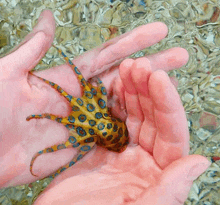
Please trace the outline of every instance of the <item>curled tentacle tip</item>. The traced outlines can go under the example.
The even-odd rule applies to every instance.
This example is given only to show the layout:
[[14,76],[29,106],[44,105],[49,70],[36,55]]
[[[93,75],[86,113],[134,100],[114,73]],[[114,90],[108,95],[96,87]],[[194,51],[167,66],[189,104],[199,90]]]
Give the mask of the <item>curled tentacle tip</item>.
[[31,171],[30,171],[32,176],[38,177],[38,175],[36,175]]

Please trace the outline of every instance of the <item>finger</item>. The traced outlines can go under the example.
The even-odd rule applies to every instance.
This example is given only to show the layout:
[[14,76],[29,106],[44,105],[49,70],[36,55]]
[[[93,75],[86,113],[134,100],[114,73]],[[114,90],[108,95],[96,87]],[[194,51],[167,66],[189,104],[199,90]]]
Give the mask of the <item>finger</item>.
[[107,42],[107,48],[105,44],[102,46],[104,47],[93,62],[94,65],[91,67],[95,70],[98,69],[107,64],[117,61],[130,55],[136,52],[152,45],[158,42],[164,38],[167,34],[168,30],[166,25],[160,22],[156,22],[154,23],[150,23],[146,25],[141,26],[121,36],[117,40],[117,38],[109,42]]
[[144,95],[149,97],[148,86],[147,86],[149,78],[152,72],[151,67],[151,65],[148,59],[144,57],[138,59],[137,60],[136,58],[133,69],[131,71],[132,80],[135,88],[139,95],[140,94]]
[[147,56],[147,57],[151,64],[152,68],[153,71],[158,70],[170,71],[171,70],[182,67],[184,65],[188,62],[189,56],[187,50],[183,49],[185,48],[176,47],[174,48],[173,48],[159,52],[158,53]]
[[115,81],[115,94],[119,100],[120,108],[122,110],[126,109],[125,108],[125,99],[124,92],[125,94],[125,89],[123,85],[122,81],[120,77],[118,77]]
[[39,60],[44,56],[46,52],[50,47],[52,42],[53,42],[55,31],[55,21],[53,15],[53,13],[49,10],[44,10],[40,15],[38,19],[38,21],[36,25],[33,29],[31,33],[29,33],[19,45],[15,47],[12,51],[16,50],[31,39],[39,32],[43,32],[45,34],[46,38],[46,44],[44,45],[45,49],[45,53],[44,51],[39,57]]
[[120,68],[119,74],[120,72],[120,77],[122,81],[125,86],[125,90],[130,94],[137,94],[137,92],[134,85],[132,78],[131,73],[133,66],[134,60],[132,59],[127,59],[123,61],[120,65],[119,70]]
[[154,204],[163,204],[165,203],[171,205],[182,205],[187,198],[189,192],[192,185],[193,181],[207,169],[211,164],[206,158],[199,155],[192,155],[180,159],[176,161],[166,168],[158,184],[147,191],[134,205],[143,204],[149,205]]
[[180,159],[176,161],[171,164],[165,169],[160,182],[162,186],[166,186],[168,192],[173,196],[173,200],[179,201],[182,205],[183,204],[185,200],[186,200],[191,187],[194,180],[199,177],[202,173],[206,171],[207,169],[211,164],[212,163],[208,161],[208,159],[202,156],[198,155],[191,155]]
[[121,119],[123,121],[125,121],[127,117],[127,115],[125,103],[125,89],[120,77],[118,76],[112,84],[114,86],[110,95],[108,98],[108,106],[110,109],[111,115]]
[[154,110],[154,115],[155,123],[157,127],[157,133],[154,147],[153,154],[158,164],[163,168],[172,162],[179,158],[188,154],[189,148],[189,133],[187,124],[187,120],[185,114],[180,98],[175,88],[171,82],[167,74],[163,71],[160,70],[155,72],[150,76],[149,83],[149,91],[151,98],[153,102]]
[[[135,64],[136,66],[132,69],[131,74],[132,72],[132,79],[137,92],[138,92],[138,96],[140,104],[140,108],[143,114],[143,121],[141,125],[139,136],[139,143],[145,150],[146,151],[152,154],[153,150],[156,133],[157,130],[155,125],[154,114],[153,112],[154,110],[151,97],[149,96],[149,92],[148,83],[150,75],[152,74],[151,65],[148,59],[146,58],[135,59]],[[133,112],[136,113],[136,110]]]
[[105,43],[100,47],[86,53],[81,57],[74,60],[74,62],[76,65],[84,70],[91,70],[92,72],[96,71],[95,74],[96,75],[102,72],[126,57],[136,52],[152,45],[160,41],[166,36],[168,31],[167,27],[164,23],[158,22],[150,23],[136,28]]
[[43,32],[38,32],[32,39],[12,53],[5,57],[1,59],[1,70],[3,73],[2,77],[6,78],[11,77],[15,77],[19,76],[26,75],[29,70],[33,69],[36,64],[38,63],[37,60],[39,56],[42,51],[43,46],[45,43],[45,36]]
[[127,114],[127,118],[126,122],[131,140],[135,145],[136,143],[137,145],[140,132],[141,125],[144,119],[143,111],[142,111],[139,99],[139,95],[138,90],[135,83],[137,84],[136,79],[140,77],[139,73],[135,78],[136,73],[140,72],[143,76],[142,80],[144,77],[148,76],[144,74],[143,69],[144,64],[148,62],[147,59],[142,58],[144,59],[138,59],[134,61],[131,59],[126,59],[120,66],[120,76],[124,86],[125,92],[125,99]]
[[[186,50],[178,47],[179,48],[173,48],[148,56],[147,57],[150,62],[152,70],[154,71],[160,69],[167,71],[179,68],[187,63],[188,59],[188,54]],[[90,69],[91,67],[91,62],[97,57],[99,52],[99,48],[97,48],[93,50],[85,53],[83,55],[79,56],[75,59],[74,58],[74,63],[78,66],[82,73],[86,80],[87,79],[93,77],[106,70],[110,68],[114,65],[114,70],[116,70],[119,66],[116,62],[112,62],[114,63],[108,65],[104,65],[101,69],[96,71],[95,73],[91,73]],[[59,79],[60,77],[60,71],[58,70],[66,71],[66,75],[69,76],[73,77],[74,76],[71,69],[66,65],[62,65],[64,66],[59,66],[52,70],[51,69],[48,71],[49,75],[56,70],[57,74],[55,73],[53,74],[55,78]],[[108,77],[106,80],[110,82],[110,81],[114,80],[115,76],[115,72],[108,72]],[[175,79],[173,79],[173,83],[177,88],[177,83]],[[133,62],[132,61],[131,58],[129,61]],[[41,73],[46,72],[45,70]],[[108,85],[107,88],[108,90]]]
[[[49,11],[44,11],[41,16],[37,26],[36,26],[31,34],[27,35],[27,36],[23,42],[16,48],[16,50],[7,56],[1,59],[1,70],[3,73],[4,77],[14,75],[14,76],[21,75],[27,75],[27,72],[35,67],[40,59],[44,56],[47,50],[50,46],[53,39],[55,29],[54,28],[54,20],[51,12]],[[50,30],[50,32],[47,31]]]

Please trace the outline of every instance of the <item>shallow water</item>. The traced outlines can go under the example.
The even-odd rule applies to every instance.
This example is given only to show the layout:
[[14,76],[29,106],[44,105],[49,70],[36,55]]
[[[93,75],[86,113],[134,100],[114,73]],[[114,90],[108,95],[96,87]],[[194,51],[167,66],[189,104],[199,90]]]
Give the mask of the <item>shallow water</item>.
[[[169,33],[167,37],[157,44],[132,55],[132,57],[139,57],[177,46],[187,49],[190,55],[189,61],[187,65],[180,69],[169,72],[169,75],[176,77],[179,81],[178,91],[185,109],[187,116],[191,139],[190,140],[191,154],[199,154],[210,157],[213,156],[220,156],[220,122],[219,118],[220,110],[220,16],[220,4],[219,0],[206,1],[204,0],[193,0],[189,1],[181,0],[156,1],[150,0],[96,0],[91,1],[67,0],[58,1],[44,0],[43,2],[36,0],[13,0],[8,3],[4,0],[0,0],[0,55],[3,56],[19,43],[32,29],[42,11],[47,8],[53,11],[57,22],[55,42],[66,52],[69,57],[75,57],[93,48],[114,37],[124,33],[134,28],[147,23],[158,21],[164,22],[169,27]],[[212,164],[210,168],[194,182],[187,200],[184,204],[220,204],[220,161]],[[50,180],[46,179],[31,184],[0,190],[0,204],[5,205],[16,204],[29,205],[45,187],[49,184]],[[39,70],[44,69],[63,63],[63,61],[54,57],[54,52],[50,50],[35,69]]]

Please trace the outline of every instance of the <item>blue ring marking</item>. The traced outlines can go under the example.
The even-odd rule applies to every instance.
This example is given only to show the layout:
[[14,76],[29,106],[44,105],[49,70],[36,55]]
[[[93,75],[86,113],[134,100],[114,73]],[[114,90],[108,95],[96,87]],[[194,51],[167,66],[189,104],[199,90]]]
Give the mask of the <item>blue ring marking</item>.
[[81,144],[79,143],[75,143],[77,144],[73,144],[72,147],[74,147],[74,148],[79,146]]
[[67,57],[65,53],[64,54],[62,50],[61,53],[64,57]]
[[93,129],[89,129],[89,133],[90,135],[94,135],[95,133]]
[[70,123],[74,123],[75,122],[75,118],[71,115],[69,117],[68,115],[68,120]]
[[81,75],[81,73],[76,66],[75,68],[74,66],[74,72],[75,70],[76,74]]
[[72,160],[69,164],[69,167],[75,164],[74,160],[73,162]]
[[86,82],[84,78],[81,79],[81,84],[85,87]]
[[50,119],[51,119],[51,116],[47,115],[46,114],[45,118]]
[[82,154],[79,154],[78,158],[77,156],[77,161],[81,159],[83,156]]
[[83,151],[88,151],[92,148],[88,145],[85,145],[81,147],[80,150]]
[[68,60],[69,64],[72,65],[74,64],[72,62],[69,58]]
[[114,122],[116,122],[116,119],[112,117],[111,116],[111,120]]
[[81,137],[86,135],[86,131],[81,127],[79,125],[76,129],[78,135],[81,136]]
[[68,140],[69,140],[69,142],[73,144],[77,141],[75,137],[74,136],[70,136]]
[[106,113],[104,113],[104,116],[106,117],[110,116]]
[[72,111],[79,111],[81,109],[77,106],[73,106],[72,109]]
[[77,98],[77,100],[76,100],[79,105],[82,106],[83,104],[83,100],[81,98]]
[[86,143],[94,142],[94,137],[90,137],[86,139],[83,141]]
[[55,151],[51,148],[47,148],[46,151],[48,154],[49,152],[53,152]]
[[57,89],[61,94],[63,91],[61,87],[59,86],[58,85]]
[[95,115],[96,118],[98,119],[102,118],[102,113],[101,112],[97,112]]
[[50,82],[48,83],[52,86],[56,85],[54,84],[56,83]]
[[63,118],[58,118],[57,116],[56,121],[60,123],[61,123],[62,119]]
[[118,129],[118,128],[117,124],[114,124],[113,130],[115,133]]
[[87,109],[89,112],[93,112],[95,109],[94,105],[89,103],[88,105],[87,103]]
[[111,129],[112,128],[112,124],[110,123],[107,124],[107,129]]
[[93,95],[96,95],[97,94],[97,90],[93,88],[91,88],[91,91]]
[[105,136],[107,135],[107,132],[103,132],[102,135]]
[[110,141],[113,137],[113,135],[109,135],[107,138],[107,141]]
[[65,125],[65,127],[69,129],[74,129],[75,128],[74,125],[70,124]]
[[97,126],[97,127],[99,130],[103,130],[105,126],[103,123],[99,123]]
[[105,87],[101,87],[101,92],[103,95],[107,95],[107,92]]
[[85,122],[87,118],[86,115],[82,114],[81,113],[78,117],[79,121],[81,122]]
[[89,120],[89,125],[91,126],[95,126],[96,125],[96,121],[94,120]]
[[63,144],[61,144],[57,146],[57,148],[58,150],[63,149],[65,149],[67,147]]
[[65,168],[63,168],[59,171],[62,172],[67,169]]
[[84,93],[87,98],[92,99],[93,97],[93,96],[92,92],[88,91],[85,91]]
[[69,64],[72,65],[74,64],[72,62],[69,58],[68,60]]
[[59,173],[55,173],[54,176],[60,175],[59,174]]
[[37,153],[41,154],[43,153],[43,150],[42,150]]
[[106,106],[106,102],[102,99],[100,98],[98,101],[98,103],[100,107],[100,108],[104,109]]
[[68,95],[64,97],[66,97],[69,101],[71,101],[73,97],[74,96]]

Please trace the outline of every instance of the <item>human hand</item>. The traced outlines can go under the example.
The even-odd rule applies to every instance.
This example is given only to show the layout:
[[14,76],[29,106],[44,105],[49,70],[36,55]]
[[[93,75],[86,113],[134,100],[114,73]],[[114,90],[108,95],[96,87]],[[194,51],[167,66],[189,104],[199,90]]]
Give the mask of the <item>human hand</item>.
[[141,58],[136,60],[128,59],[122,62],[120,66],[120,78],[116,79],[115,94],[119,99],[120,105],[125,105],[127,112],[126,122],[129,132],[131,143],[125,151],[119,154],[110,152],[98,147],[94,154],[86,159],[70,168],[56,177],[43,193],[39,197],[34,204],[85,204],[131,204],[160,205],[165,204],[174,205],[183,204],[187,197],[194,180],[207,169],[210,163],[206,158],[198,155],[187,156],[189,148],[189,134],[184,110],[177,92],[174,86],[165,72],[152,67],[151,59]]
[[[1,186],[7,186],[28,183],[37,179],[29,173],[29,167],[31,159],[36,152],[44,148],[64,141],[68,135],[66,128],[54,122],[47,120],[40,120],[27,122],[26,117],[34,113],[40,113],[47,112],[63,116],[68,115],[69,109],[67,102],[52,89],[40,81],[30,75],[27,82],[28,71],[32,69],[44,55],[53,40],[55,28],[55,23],[52,15],[50,11],[44,11],[42,15],[42,19],[34,29],[32,33],[28,35],[16,51],[1,59],[1,85],[2,89],[1,112],[1,125],[2,139],[1,144],[3,148],[0,153],[1,181]],[[112,67],[117,62],[134,52],[138,51],[159,41],[164,38],[167,32],[167,28],[162,23],[155,23],[142,26],[129,33],[123,35],[106,43],[102,46],[86,53],[73,61],[81,70],[83,74],[87,79],[96,75]],[[52,69],[37,73],[40,76],[57,83],[72,95],[77,96],[81,95],[78,83],[71,69],[66,64]],[[58,153],[45,155],[36,160],[36,166],[33,168],[42,172],[41,179],[51,173],[71,159],[74,151],[70,149],[68,150],[62,150]],[[186,50],[179,48],[175,48],[158,55],[157,58],[162,56],[164,57],[168,55],[175,59],[181,51],[186,57]],[[183,65],[186,61],[184,57],[173,62],[167,62],[167,67],[163,66],[165,70],[173,69]],[[102,78],[108,78],[106,86],[110,89],[110,84],[117,75],[117,67]],[[94,73],[89,71],[96,69]],[[117,47],[118,55],[115,54]],[[124,45],[128,47],[121,47]]]

